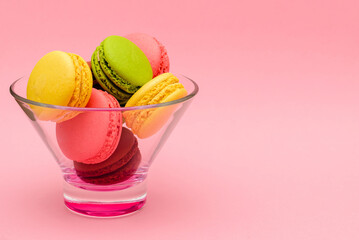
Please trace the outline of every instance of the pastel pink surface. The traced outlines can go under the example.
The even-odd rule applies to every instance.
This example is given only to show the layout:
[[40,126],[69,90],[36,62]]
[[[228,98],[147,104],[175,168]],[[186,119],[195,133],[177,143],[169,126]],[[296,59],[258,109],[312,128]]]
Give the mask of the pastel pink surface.
[[[90,1],[0,1],[0,19],[3,24],[0,65],[2,87],[0,91],[1,108],[0,141],[3,171],[0,175],[0,240],[47,239],[105,239],[157,239],[323,240],[359,240],[359,160],[358,64],[359,60],[358,1],[336,0],[203,1],[136,1],[104,1],[100,4]],[[112,34],[125,35],[136,31],[151,33],[164,43],[171,55],[171,71],[183,73],[200,84],[199,94],[180,121],[154,161],[148,177],[148,196],[146,205],[139,213],[123,218],[102,220],[80,217],[68,211],[63,203],[61,175],[57,165],[30,122],[10,95],[7,87],[16,79],[30,72],[34,64],[43,54],[56,49],[77,53],[89,61],[92,52],[103,38]],[[215,88],[220,81],[222,89]]]
[[[59,146],[65,156],[74,161],[90,164],[94,164],[99,163],[107,159],[115,150],[118,144],[121,135],[122,125],[122,116],[121,112],[97,111],[91,112],[84,112],[69,120],[56,124],[56,135]],[[86,107],[91,108],[120,107],[118,103],[114,97],[101,90],[93,89],[91,95],[90,99]]]
[[156,38],[144,33],[134,33],[124,36],[134,43],[144,52],[150,63],[152,68],[153,73],[153,77],[169,71],[170,65],[168,54],[166,49],[161,42],[156,39]]

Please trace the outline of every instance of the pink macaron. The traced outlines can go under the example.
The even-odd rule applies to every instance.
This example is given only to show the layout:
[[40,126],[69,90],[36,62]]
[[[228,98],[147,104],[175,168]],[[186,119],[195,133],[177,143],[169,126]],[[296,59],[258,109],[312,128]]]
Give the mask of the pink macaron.
[[146,34],[142,33],[134,33],[130,34],[125,36],[125,37],[137,45],[144,53],[148,59],[151,65],[153,73],[153,77],[155,77],[163,73],[169,72],[170,62],[169,64],[169,59],[167,51],[163,45],[155,38]]
[[[122,128],[122,113],[119,111],[86,111],[69,120],[56,124],[56,135],[58,144],[61,150],[66,157],[74,161],[89,164],[95,164],[103,161],[110,157],[117,147],[120,139]],[[120,106],[116,99],[111,95],[101,90],[93,89],[91,95],[90,99],[86,107],[89,108],[120,108]]]

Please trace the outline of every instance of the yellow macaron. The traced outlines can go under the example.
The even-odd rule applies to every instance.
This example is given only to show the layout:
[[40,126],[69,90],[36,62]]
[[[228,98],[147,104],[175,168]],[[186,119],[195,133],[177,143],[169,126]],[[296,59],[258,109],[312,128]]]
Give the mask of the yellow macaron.
[[[37,62],[30,75],[27,86],[27,98],[34,101],[42,103],[56,105],[72,107],[85,107],[91,95],[93,82],[91,70],[86,62],[83,58],[76,54],[59,51],[54,51],[45,55]],[[58,122],[74,117],[77,114],[73,112],[68,112],[41,107],[36,106],[32,106],[35,113],[40,120],[50,120]]]
[[[163,103],[179,99],[186,96],[187,92],[183,85],[179,83],[179,79],[171,73],[164,73],[154,78],[141,87],[127,102],[126,107],[130,107]],[[169,105],[169,106],[124,112],[124,116],[126,123],[139,138],[146,138],[151,136],[161,129],[162,127],[168,120],[179,104]]]

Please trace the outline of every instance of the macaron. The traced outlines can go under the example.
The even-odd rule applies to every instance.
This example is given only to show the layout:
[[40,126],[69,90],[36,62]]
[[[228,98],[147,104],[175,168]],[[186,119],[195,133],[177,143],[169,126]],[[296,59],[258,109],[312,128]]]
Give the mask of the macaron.
[[112,155],[106,160],[100,163],[94,164],[87,164],[78,162],[74,162],[74,167],[78,176],[86,182],[97,184],[112,184],[124,181],[131,177],[138,167],[141,160],[141,155],[138,146],[138,142],[136,138],[132,132],[128,128],[123,128],[120,140],[118,145],[116,149]]
[[153,37],[144,33],[134,33],[124,36],[124,37],[128,39],[137,45],[144,53],[148,59],[152,67],[153,77],[155,77],[163,73],[169,72],[170,64],[168,54],[166,49],[163,44]]
[[97,81],[101,86],[105,90],[118,99],[121,105],[124,105],[131,96],[134,93],[142,86],[150,80],[151,80],[153,75],[151,65],[146,56],[141,49],[129,40],[123,37],[113,35],[108,37],[104,40],[101,43],[94,52],[91,58],[91,65],[93,73]]
[[[139,89],[129,100],[126,105],[126,107],[130,107],[163,103],[179,99],[186,96],[187,92],[183,85],[179,83],[179,79],[171,73],[164,73],[154,78]],[[177,107],[179,105],[176,104],[158,108],[152,108],[140,110],[128,111],[124,112],[124,116],[126,124],[138,137],[142,139],[150,137],[160,130],[170,117]]]
[[[48,53],[39,60],[31,72],[27,85],[27,98],[34,101],[47,104],[74,107],[85,107],[87,104],[91,95],[93,80],[91,70],[83,58],[76,54],[59,51],[54,51],[49,53]],[[35,106],[32,106],[36,116],[41,120],[50,120],[59,122],[73,117],[77,114],[62,111],[57,109],[53,109]]]
[[[56,136],[59,147],[64,155],[71,160],[78,162],[89,164],[95,164],[104,161],[111,156],[117,147],[122,131],[122,115],[121,111],[86,111],[69,120],[56,124]],[[93,89],[90,99],[86,107],[89,108],[119,108],[120,106],[118,102],[114,97],[102,90]]]

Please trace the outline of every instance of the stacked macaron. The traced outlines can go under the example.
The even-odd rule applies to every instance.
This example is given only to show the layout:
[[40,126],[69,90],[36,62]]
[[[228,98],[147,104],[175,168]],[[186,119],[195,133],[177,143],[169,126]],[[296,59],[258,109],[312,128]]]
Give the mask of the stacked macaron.
[[[122,115],[121,111],[101,111],[97,112],[89,111],[88,112],[84,112],[71,119],[56,124],[56,135],[59,146],[65,156],[74,161],[89,164],[94,164],[102,162],[109,158],[115,150],[119,142],[122,130]],[[93,89],[92,92],[91,97],[87,105],[90,108],[120,108],[119,104],[115,98],[109,94],[101,90]]]
[[106,38],[94,52],[91,59],[91,64],[94,76],[103,89],[115,96],[122,105],[126,103],[133,93],[134,93],[143,85],[151,79],[153,74],[150,63],[144,53],[133,43],[127,39],[119,36],[111,36]]
[[141,155],[138,146],[138,142],[136,138],[132,132],[128,128],[123,128],[121,136],[119,143],[117,147],[111,156],[104,161],[98,163],[92,164],[75,161],[74,166],[79,177],[85,181],[90,183],[103,185],[108,184],[112,184],[124,181],[131,177],[138,167],[141,160]]
[[[126,107],[130,107],[163,103],[179,99],[187,95],[187,91],[181,83],[179,83],[179,79],[170,73],[166,73],[159,75],[148,82],[135,93],[129,100],[126,105]],[[139,111],[132,111],[124,112],[126,123],[139,138],[147,138],[155,134],[166,123],[177,106],[175,104],[167,107],[146,109]]]
[[167,52],[163,45],[156,39],[148,35],[140,33],[134,33],[125,37],[115,36],[109,36],[98,46],[92,55],[91,60],[91,66],[95,78],[102,88],[117,98],[121,105],[125,105],[131,96],[141,87],[153,78],[165,72],[169,72],[169,60]]
[[[43,103],[70,107],[103,108],[117,108],[111,111],[70,111],[32,106],[36,116],[40,120],[48,120],[56,122],[56,136],[58,144],[62,152],[66,157],[74,162],[74,167],[78,176],[85,182],[102,185],[122,182],[134,175],[142,160],[137,137],[141,139],[150,137],[160,130],[168,120],[175,109],[175,105],[159,108],[152,108],[134,111],[127,111],[120,106],[131,107],[169,102],[186,96],[187,92],[177,78],[169,72],[169,59],[165,47],[154,37],[141,33],[134,33],[124,37],[116,36],[110,36],[104,39],[96,48],[91,57],[91,62],[87,62],[76,54],[58,51],[50,52],[40,59],[34,68],[28,81],[27,92],[28,99]],[[93,88],[95,82],[97,87]]]

